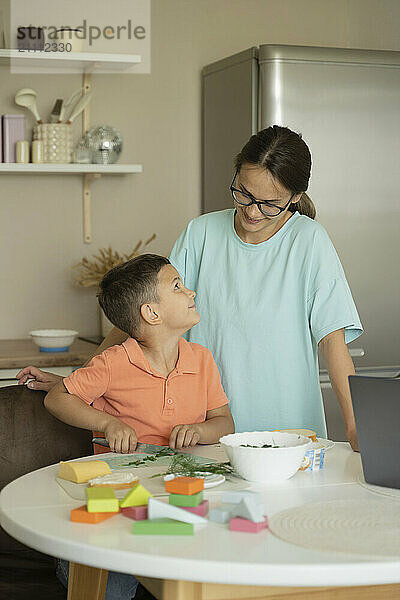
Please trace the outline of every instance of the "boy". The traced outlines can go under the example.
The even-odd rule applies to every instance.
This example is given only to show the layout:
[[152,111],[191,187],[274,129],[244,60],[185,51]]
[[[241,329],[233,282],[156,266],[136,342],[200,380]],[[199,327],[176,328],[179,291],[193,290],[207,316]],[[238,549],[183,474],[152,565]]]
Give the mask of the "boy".
[[184,286],[178,273],[166,258],[146,253],[112,269],[103,278],[98,296],[99,302],[107,317],[114,325],[131,336],[122,344],[107,349],[90,361],[88,365],[72,373],[50,391],[45,398],[45,406],[54,416],[74,426],[103,432],[112,451],[126,453],[134,452],[138,441],[178,448],[218,442],[219,438],[234,431],[234,424],[216,365],[209,350],[198,344],[185,341],[181,336],[200,320],[194,303],[195,293]]

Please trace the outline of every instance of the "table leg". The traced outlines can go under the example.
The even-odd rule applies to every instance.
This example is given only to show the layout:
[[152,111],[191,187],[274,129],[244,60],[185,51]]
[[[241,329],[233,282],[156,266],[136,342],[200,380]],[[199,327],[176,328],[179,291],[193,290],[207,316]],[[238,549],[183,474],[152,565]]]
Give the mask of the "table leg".
[[67,600],[104,600],[106,590],[108,571],[76,563],[70,562],[69,571],[68,591]]
[[342,587],[279,587],[249,586],[203,583],[169,580],[165,580],[136,576],[139,582],[159,600],[395,600],[400,599],[400,584],[395,584],[372,586]]

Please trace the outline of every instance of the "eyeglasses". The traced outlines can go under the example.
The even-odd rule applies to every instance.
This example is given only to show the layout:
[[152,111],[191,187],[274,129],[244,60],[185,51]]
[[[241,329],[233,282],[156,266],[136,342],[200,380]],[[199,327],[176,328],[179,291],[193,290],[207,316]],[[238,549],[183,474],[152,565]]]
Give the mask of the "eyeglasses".
[[[234,187],[234,184],[239,170],[236,171],[230,187],[231,194],[235,202],[243,206],[251,206],[252,204],[256,204],[260,212],[265,216],[273,217],[277,216],[287,209],[296,194],[293,193],[287,203],[282,207],[274,203],[274,201],[264,201],[256,200],[252,195]],[[282,202],[278,198],[275,202]]]

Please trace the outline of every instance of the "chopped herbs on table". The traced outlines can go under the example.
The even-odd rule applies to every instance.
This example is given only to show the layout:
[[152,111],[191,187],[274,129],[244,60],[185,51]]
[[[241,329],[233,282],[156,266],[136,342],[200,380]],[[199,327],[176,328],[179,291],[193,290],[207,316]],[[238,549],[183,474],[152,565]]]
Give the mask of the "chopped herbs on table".
[[136,460],[124,463],[123,467],[136,467],[150,464],[156,461],[160,458],[171,457],[171,461],[168,468],[165,472],[156,474],[148,478],[153,478],[170,474],[174,474],[184,476],[198,477],[202,474],[206,475],[215,474],[220,474],[226,476],[234,475],[238,476],[229,462],[219,463],[212,462],[210,463],[199,464],[196,456],[185,454],[170,448],[166,447],[155,453]]
[[229,462],[219,463],[198,464],[195,456],[176,453],[173,457],[167,471],[163,473],[152,475],[151,478],[169,474],[173,474],[192,477],[199,477],[199,474],[204,473],[204,475],[215,474],[219,474],[227,476],[232,475],[236,475],[233,468]]
[[132,466],[138,466],[149,463],[154,462],[158,459],[164,457],[173,456],[179,452],[173,449],[166,447],[159,451],[154,454],[148,455],[143,458],[126,463],[123,467]]

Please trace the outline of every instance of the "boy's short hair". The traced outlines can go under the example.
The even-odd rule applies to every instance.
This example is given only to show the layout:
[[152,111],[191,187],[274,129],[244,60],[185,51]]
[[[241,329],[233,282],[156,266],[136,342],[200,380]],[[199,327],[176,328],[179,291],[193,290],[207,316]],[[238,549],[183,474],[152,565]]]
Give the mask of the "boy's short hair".
[[132,337],[137,339],[140,335],[141,314],[140,309],[143,304],[150,302],[160,302],[157,292],[158,274],[163,266],[170,264],[169,260],[165,257],[153,254],[143,254],[113,268],[105,274],[100,284],[100,289],[97,295],[99,303],[106,316],[112,324]]

